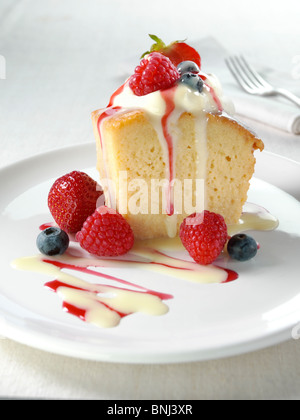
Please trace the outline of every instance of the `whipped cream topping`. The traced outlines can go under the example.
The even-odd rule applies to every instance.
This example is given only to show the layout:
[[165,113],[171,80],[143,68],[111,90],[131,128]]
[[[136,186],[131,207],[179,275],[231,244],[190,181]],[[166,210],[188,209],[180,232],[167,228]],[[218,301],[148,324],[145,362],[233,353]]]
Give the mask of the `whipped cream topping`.
[[[176,111],[189,112],[189,113],[198,114],[205,112],[216,113],[224,110],[227,114],[234,114],[234,108],[232,102],[223,95],[222,87],[218,79],[214,74],[198,73],[204,82],[203,89],[201,93],[192,89],[188,86],[181,83],[175,86],[175,93],[174,99]],[[165,114],[166,108],[166,104],[161,94],[161,91],[156,91],[144,96],[138,96],[133,93],[129,86],[128,82],[126,82],[122,91],[114,97],[112,102],[113,106],[117,106],[126,109],[141,109],[147,112],[149,116],[161,117]],[[169,89],[174,89],[173,87]]]
[[233,114],[234,110],[233,103],[228,98],[223,95],[223,90],[218,78],[214,75],[201,72],[200,75],[204,82],[202,93],[191,89],[186,85],[180,84],[176,90],[175,97],[175,104],[177,108],[196,115],[202,112],[216,113],[221,111],[225,111],[229,114]]
[[141,96],[135,95],[129,86],[130,85],[126,82],[122,91],[118,95],[114,97],[113,102],[113,106],[121,107],[123,109],[142,109],[155,116],[160,117],[164,115],[166,107],[166,104],[159,91],[154,92],[147,95]]

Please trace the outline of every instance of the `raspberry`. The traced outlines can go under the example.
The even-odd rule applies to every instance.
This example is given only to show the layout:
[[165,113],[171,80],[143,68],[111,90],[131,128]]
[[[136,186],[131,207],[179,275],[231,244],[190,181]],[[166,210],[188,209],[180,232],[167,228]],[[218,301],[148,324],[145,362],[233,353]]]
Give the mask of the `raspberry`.
[[61,229],[68,233],[75,233],[79,231],[87,217],[93,213],[97,207],[97,202],[101,196],[104,202],[103,190],[101,188],[90,176],[85,173],[77,171],[73,171],[57,179],[52,186],[48,195],[48,203],[49,209],[55,221]]
[[[180,237],[183,244],[193,259],[198,263],[204,265],[211,264],[219,256],[225,245],[228,237],[226,224],[224,218],[220,215],[206,210],[200,214],[196,212],[183,221],[180,227]],[[194,218],[191,222],[190,218]]]
[[102,206],[95,211],[91,216],[89,216],[83,225],[82,229],[76,234],[76,239],[80,244],[80,246],[91,254],[99,256],[111,257],[123,255],[131,249],[134,243],[134,235],[130,226],[123,216],[116,212],[116,211],[105,206]]
[[140,96],[146,95],[155,91],[169,88],[178,80],[180,76],[178,71],[169,58],[158,52],[154,52],[142,59],[139,66],[136,67],[135,72],[129,79],[129,85],[135,95]]

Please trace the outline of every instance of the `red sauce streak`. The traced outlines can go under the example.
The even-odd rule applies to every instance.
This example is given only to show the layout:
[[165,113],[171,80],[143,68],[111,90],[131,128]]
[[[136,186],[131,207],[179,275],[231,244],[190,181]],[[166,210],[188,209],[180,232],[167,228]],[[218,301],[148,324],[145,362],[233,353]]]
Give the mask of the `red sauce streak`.
[[[174,297],[172,295],[151,290],[116,277],[105,274],[88,268],[46,259],[43,259],[43,262],[51,264],[61,269],[68,269],[82,272],[106,279],[115,281],[124,285],[135,287],[136,289],[140,289],[140,292],[130,289],[123,287],[109,286],[110,289],[130,291],[132,293],[144,293],[149,294],[153,296],[157,296],[159,299],[164,300],[172,299]],[[91,293],[99,294],[99,288],[95,287],[95,291],[93,288],[83,288],[67,284],[58,280],[54,280],[46,283],[45,286],[55,292],[61,287],[66,287],[84,291]],[[63,301],[62,306],[63,310],[75,316],[84,321],[86,320],[86,310],[75,306],[67,302]],[[99,302],[110,310],[115,312],[122,318],[126,316],[130,315],[130,313],[122,313],[109,306],[107,303]],[[99,286],[108,286],[103,284],[102,284]]]
[[42,231],[50,227],[56,226],[54,222],[47,222],[49,223],[45,223],[40,226],[39,229]]
[[227,273],[227,279],[223,282],[221,283],[227,283],[237,280],[239,276],[235,271],[221,267],[218,267],[226,271]]
[[124,89],[125,84],[124,84],[118,88],[112,95],[110,99],[109,103],[106,109],[99,115],[97,123],[98,131],[100,140],[101,148],[102,146],[101,127],[101,123],[102,123],[104,119],[112,116],[122,109],[121,108],[120,106],[113,106],[114,101],[115,97],[119,95]]
[[[124,287],[109,285],[110,289],[130,291],[132,293],[146,293],[157,297],[162,300],[173,299],[172,295],[155,291],[119,278],[88,268],[88,267],[65,263],[60,261],[51,260],[44,258],[44,262],[55,266],[61,270],[63,269],[74,270],[115,282],[122,285]],[[104,284],[96,284],[97,287],[93,290],[93,284],[90,284],[90,287],[85,289],[77,286],[68,284],[58,280],[53,280],[45,284],[45,286],[55,292],[61,287],[67,287],[92,293],[99,294],[99,286],[108,286]],[[63,310],[75,316],[84,321],[86,320],[86,310],[75,306],[64,301],[62,304]],[[221,267],[217,267],[227,272],[227,278],[223,283],[232,282],[238,278],[238,274],[232,270]],[[179,267],[174,265],[151,261],[149,262],[139,262],[139,264],[155,264],[171,268],[194,271],[192,268]],[[108,304],[101,302],[99,303],[105,306],[110,310],[114,311],[122,318],[130,314],[122,313],[109,306]],[[128,260],[121,260],[127,263],[136,263],[136,261]],[[182,261],[181,259],[169,256],[167,257],[178,261]],[[163,255],[167,255],[157,250],[152,251]],[[101,267],[101,259],[99,259],[98,269]],[[140,290],[139,292],[128,287],[128,286]]]
[[[86,266],[76,265],[44,258],[43,262],[54,265],[61,270],[65,269],[77,271],[81,272],[108,280],[117,282],[122,287],[118,286],[97,283],[93,289],[93,282],[86,288],[76,286],[65,283],[63,281],[55,280],[45,283],[45,287],[46,287],[55,292],[57,292],[60,287],[66,287],[97,294],[101,293],[101,289],[99,292],[99,286],[108,287],[111,289],[129,291],[132,293],[146,293],[157,297],[162,300],[173,299],[172,295],[155,291],[119,278],[92,269]],[[67,302],[63,301],[62,306],[63,310],[70,314],[75,316],[84,321],[86,321],[86,310],[75,306]],[[143,261],[138,264],[155,264],[181,270],[188,270],[193,271],[193,268],[179,267],[174,265],[152,261],[148,262]],[[217,267],[227,272],[227,278],[223,283],[232,282],[238,278],[238,274],[232,270],[221,267]],[[131,314],[129,313],[122,313],[109,306],[107,303],[99,302],[110,310],[115,312],[122,318]],[[153,252],[167,257],[176,261],[184,261],[184,260],[164,254],[163,252],[153,249]],[[119,260],[128,263],[137,263],[137,261],[129,260]],[[50,223],[42,224],[40,228],[50,225]],[[101,259],[99,259],[98,269],[101,267]],[[139,290],[133,290],[132,288],[137,289]]]
[[[62,305],[64,310],[69,313],[76,316],[81,319],[81,320],[86,321],[86,310],[81,308],[79,308],[69,303],[64,301]],[[55,292],[57,292],[58,288],[61,287],[66,287],[78,290],[87,291],[89,290],[84,289],[64,283],[57,280],[53,280],[55,281],[47,282],[44,286]],[[130,314],[126,314],[118,311],[112,308],[107,304],[103,302],[101,302],[102,305],[106,307],[110,310],[115,312],[122,318]],[[100,293],[98,292],[100,291],[96,292],[94,293]]]
[[[161,293],[153,290],[147,289],[139,285],[134,284],[125,280],[96,271],[88,268],[60,262],[51,260],[43,259],[44,262],[51,264],[61,269],[67,269],[74,270],[82,272],[103,278],[108,280],[112,280],[125,285],[137,288],[148,294],[154,295],[158,297],[163,300],[172,299],[173,295]],[[113,286],[108,286],[113,288],[125,290],[130,290],[128,289],[118,287],[118,288]],[[102,260],[99,260],[100,265]],[[125,261],[128,262],[134,262],[132,261]]]
[[77,307],[66,302],[63,302],[62,306],[64,311],[72,315],[77,317],[83,321],[86,321],[86,311],[83,309]]
[[125,83],[117,89],[112,95],[110,99],[109,103],[106,109],[99,115],[97,123],[98,130],[100,141],[101,146],[102,146],[101,129],[100,131],[101,125],[101,124],[105,118],[110,117],[117,113],[117,112],[121,110],[121,106],[113,106],[114,101],[115,97],[119,95],[124,89],[125,85]]
[[[221,283],[226,283],[231,282],[238,279],[239,276],[238,273],[232,270],[221,267],[217,265],[214,265],[218,268],[225,271],[227,274],[227,279]],[[174,268],[182,270],[194,271],[192,269],[184,267],[175,267],[171,265],[160,263],[151,262],[151,263],[165,266],[169,268]],[[170,256],[168,256],[168,258],[173,259],[177,261],[186,261],[181,259]],[[161,255],[165,256],[167,255],[159,251],[155,250],[155,252]]]
[[114,102],[115,97],[122,93],[122,92],[124,89],[126,83],[125,83],[117,89],[112,95],[109,102],[108,107],[112,107]]
[[174,215],[174,204],[172,198],[172,190],[171,183],[174,178],[174,152],[172,136],[170,134],[168,130],[168,120],[171,114],[175,108],[174,96],[175,96],[176,87],[161,91],[161,94],[166,104],[166,110],[161,120],[164,137],[166,141],[168,149],[169,167],[169,172],[170,176],[168,189],[167,194],[167,215]]
[[101,124],[104,119],[108,117],[110,117],[117,113],[117,112],[121,110],[121,107],[117,106],[116,107],[112,107],[108,108],[102,113],[99,115],[97,123],[98,130],[101,147],[102,147],[102,143],[101,128]]

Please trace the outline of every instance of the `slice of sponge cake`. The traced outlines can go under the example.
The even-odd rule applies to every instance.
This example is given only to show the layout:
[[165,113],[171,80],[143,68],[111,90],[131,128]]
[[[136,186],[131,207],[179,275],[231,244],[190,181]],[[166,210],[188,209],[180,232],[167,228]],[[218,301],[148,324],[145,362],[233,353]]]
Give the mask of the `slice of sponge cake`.
[[[249,181],[253,175],[255,163],[254,151],[258,149],[263,150],[263,142],[242,125],[224,113],[204,113],[200,115],[184,112],[177,118],[172,121],[173,142],[171,151],[161,139],[161,134],[144,110],[124,110],[116,108],[112,115],[103,117],[105,110],[99,110],[92,113],[92,117],[97,146],[97,165],[109,205],[114,206],[129,222],[137,239],[147,239],[177,235],[182,220],[192,212],[183,205],[184,195],[183,187],[188,184],[191,189],[194,202],[197,189],[201,188],[202,207],[223,215],[227,224],[235,223],[239,220],[249,187]],[[164,185],[165,179],[178,182],[170,187]],[[171,212],[169,206],[164,206],[172,201],[175,207]],[[199,185],[195,182],[196,178],[203,181]],[[185,180],[194,180],[189,185]],[[170,178],[171,167],[174,169]]]

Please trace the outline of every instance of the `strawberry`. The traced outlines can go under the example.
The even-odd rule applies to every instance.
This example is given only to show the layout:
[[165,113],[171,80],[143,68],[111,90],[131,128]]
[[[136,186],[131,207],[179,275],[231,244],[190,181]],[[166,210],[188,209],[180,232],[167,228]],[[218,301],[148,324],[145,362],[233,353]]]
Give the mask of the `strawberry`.
[[103,190],[90,176],[83,172],[78,171],[74,171],[57,179],[52,186],[48,195],[48,207],[55,221],[61,229],[68,233],[75,233],[79,231],[87,218],[89,216],[93,213],[99,204],[100,199],[104,200]]
[[161,39],[154,35],[149,34],[150,38],[156,42],[151,46],[150,51],[144,53],[142,57],[154,51],[159,52],[169,58],[177,68],[178,64],[184,61],[192,61],[196,63],[200,69],[201,67],[201,58],[198,52],[192,47],[183,41],[175,41],[171,43],[168,47]]

